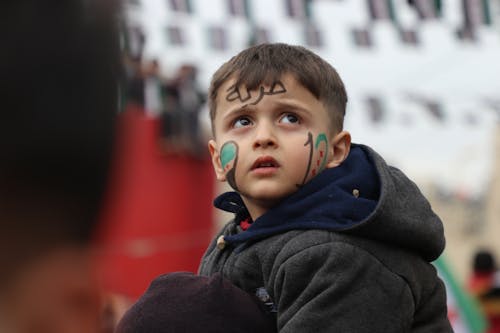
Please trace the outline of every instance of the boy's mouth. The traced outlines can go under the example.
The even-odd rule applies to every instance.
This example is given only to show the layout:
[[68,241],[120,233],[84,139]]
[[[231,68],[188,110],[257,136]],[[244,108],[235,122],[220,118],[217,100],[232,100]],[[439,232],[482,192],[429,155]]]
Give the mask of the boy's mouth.
[[251,170],[253,170],[263,168],[276,168],[280,166],[278,162],[273,158],[269,156],[262,156],[264,157],[259,157],[253,164],[251,168]]

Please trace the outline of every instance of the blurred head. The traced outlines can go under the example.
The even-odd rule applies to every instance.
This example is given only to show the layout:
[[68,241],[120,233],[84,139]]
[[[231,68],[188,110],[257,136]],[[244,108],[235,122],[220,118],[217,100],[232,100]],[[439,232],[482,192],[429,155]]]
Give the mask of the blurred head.
[[343,122],[347,100],[347,94],[343,83],[337,72],[328,62],[304,47],[278,43],[273,44],[261,44],[244,50],[222,65],[214,74],[209,89],[209,106],[213,132],[215,133],[214,121],[217,111],[217,96],[226,92],[220,90],[221,86],[229,80],[233,78],[236,89],[245,84],[245,89],[253,90],[262,85],[270,85],[278,80],[285,74],[291,74],[299,84],[309,91],[312,95],[322,103],[328,112],[332,128],[339,133],[343,128]]
[[117,333],[141,333],[174,332],[253,333],[277,332],[274,316],[265,309],[264,305],[256,296],[249,294],[235,286],[228,280],[224,278],[218,273],[210,277],[196,275],[186,272],[177,272],[160,276],[153,281],[146,292],[139,299],[124,315],[117,328]]
[[475,253],[473,261],[473,268],[475,272],[484,273],[492,273],[496,271],[496,264],[495,259],[493,255],[490,251],[486,250],[481,250],[476,253]]
[[0,6],[0,20],[5,28],[0,31],[2,46],[0,57],[0,149],[0,244],[10,249],[8,258],[2,250],[0,270],[5,268],[4,261],[18,262],[19,257],[35,255],[43,249],[69,243],[86,243],[90,239],[105,189],[114,135],[114,124],[117,111],[117,82],[119,67],[119,51],[114,18],[116,14],[111,1],[88,0],[48,1],[24,0],[5,0]]
[[[4,317],[11,318],[9,332],[30,332],[30,325],[39,325],[37,332],[69,332],[62,322],[55,324],[54,314],[59,314],[59,319],[75,324],[75,317],[94,306],[95,297],[89,293],[92,285],[86,251],[95,228],[105,190],[114,137],[114,127],[118,98],[117,81],[120,68],[116,16],[116,3],[111,0],[67,0],[63,1],[5,0],[0,3],[0,20],[4,28],[0,30],[2,49],[0,53],[0,233],[0,326]],[[73,325],[72,332],[84,331],[87,325]]]

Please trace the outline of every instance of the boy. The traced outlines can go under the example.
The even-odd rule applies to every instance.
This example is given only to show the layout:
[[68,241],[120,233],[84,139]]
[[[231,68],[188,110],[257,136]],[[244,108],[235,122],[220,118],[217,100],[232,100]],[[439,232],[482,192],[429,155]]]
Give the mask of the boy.
[[235,213],[234,219],[226,225],[207,250],[198,269],[201,275],[210,275],[220,272],[244,290],[260,295],[277,315],[277,328],[282,332],[452,332],[447,316],[445,289],[430,262],[440,256],[445,244],[442,224],[416,186],[398,170],[385,164],[384,160],[369,147],[351,144],[350,134],[342,127],[347,97],[343,83],[335,70],[320,57],[301,47],[282,44],[263,44],[243,51],[226,63],[214,74],[209,91],[209,103],[214,139],[209,141],[209,149],[218,180],[227,182],[236,191],[223,194],[215,200],[215,207]]

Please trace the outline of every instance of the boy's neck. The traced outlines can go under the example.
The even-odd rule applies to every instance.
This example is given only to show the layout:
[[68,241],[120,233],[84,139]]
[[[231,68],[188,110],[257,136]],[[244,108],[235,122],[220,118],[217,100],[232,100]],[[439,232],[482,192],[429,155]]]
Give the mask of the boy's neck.
[[275,203],[266,202],[253,200],[245,197],[242,194],[241,197],[247,209],[252,220],[254,221],[258,218],[264,214],[271,208],[276,205],[275,204]]

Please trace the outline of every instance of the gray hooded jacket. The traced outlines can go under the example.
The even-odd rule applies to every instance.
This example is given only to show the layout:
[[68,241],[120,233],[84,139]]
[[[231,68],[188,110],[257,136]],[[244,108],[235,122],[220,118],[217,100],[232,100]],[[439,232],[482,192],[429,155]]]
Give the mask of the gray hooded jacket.
[[245,232],[238,224],[249,216],[238,194],[230,191],[215,200],[216,207],[235,213],[235,218],[227,224],[211,243],[202,260],[198,273],[208,276],[220,271],[238,286],[263,298],[271,310],[276,312],[278,331],[283,332],[440,332],[453,332],[447,317],[445,288],[431,262],[442,253],[445,243],[442,224],[415,184],[396,168],[388,166],[382,158],[369,147],[353,144],[349,157],[337,168],[325,170],[289,197],[254,221]]

